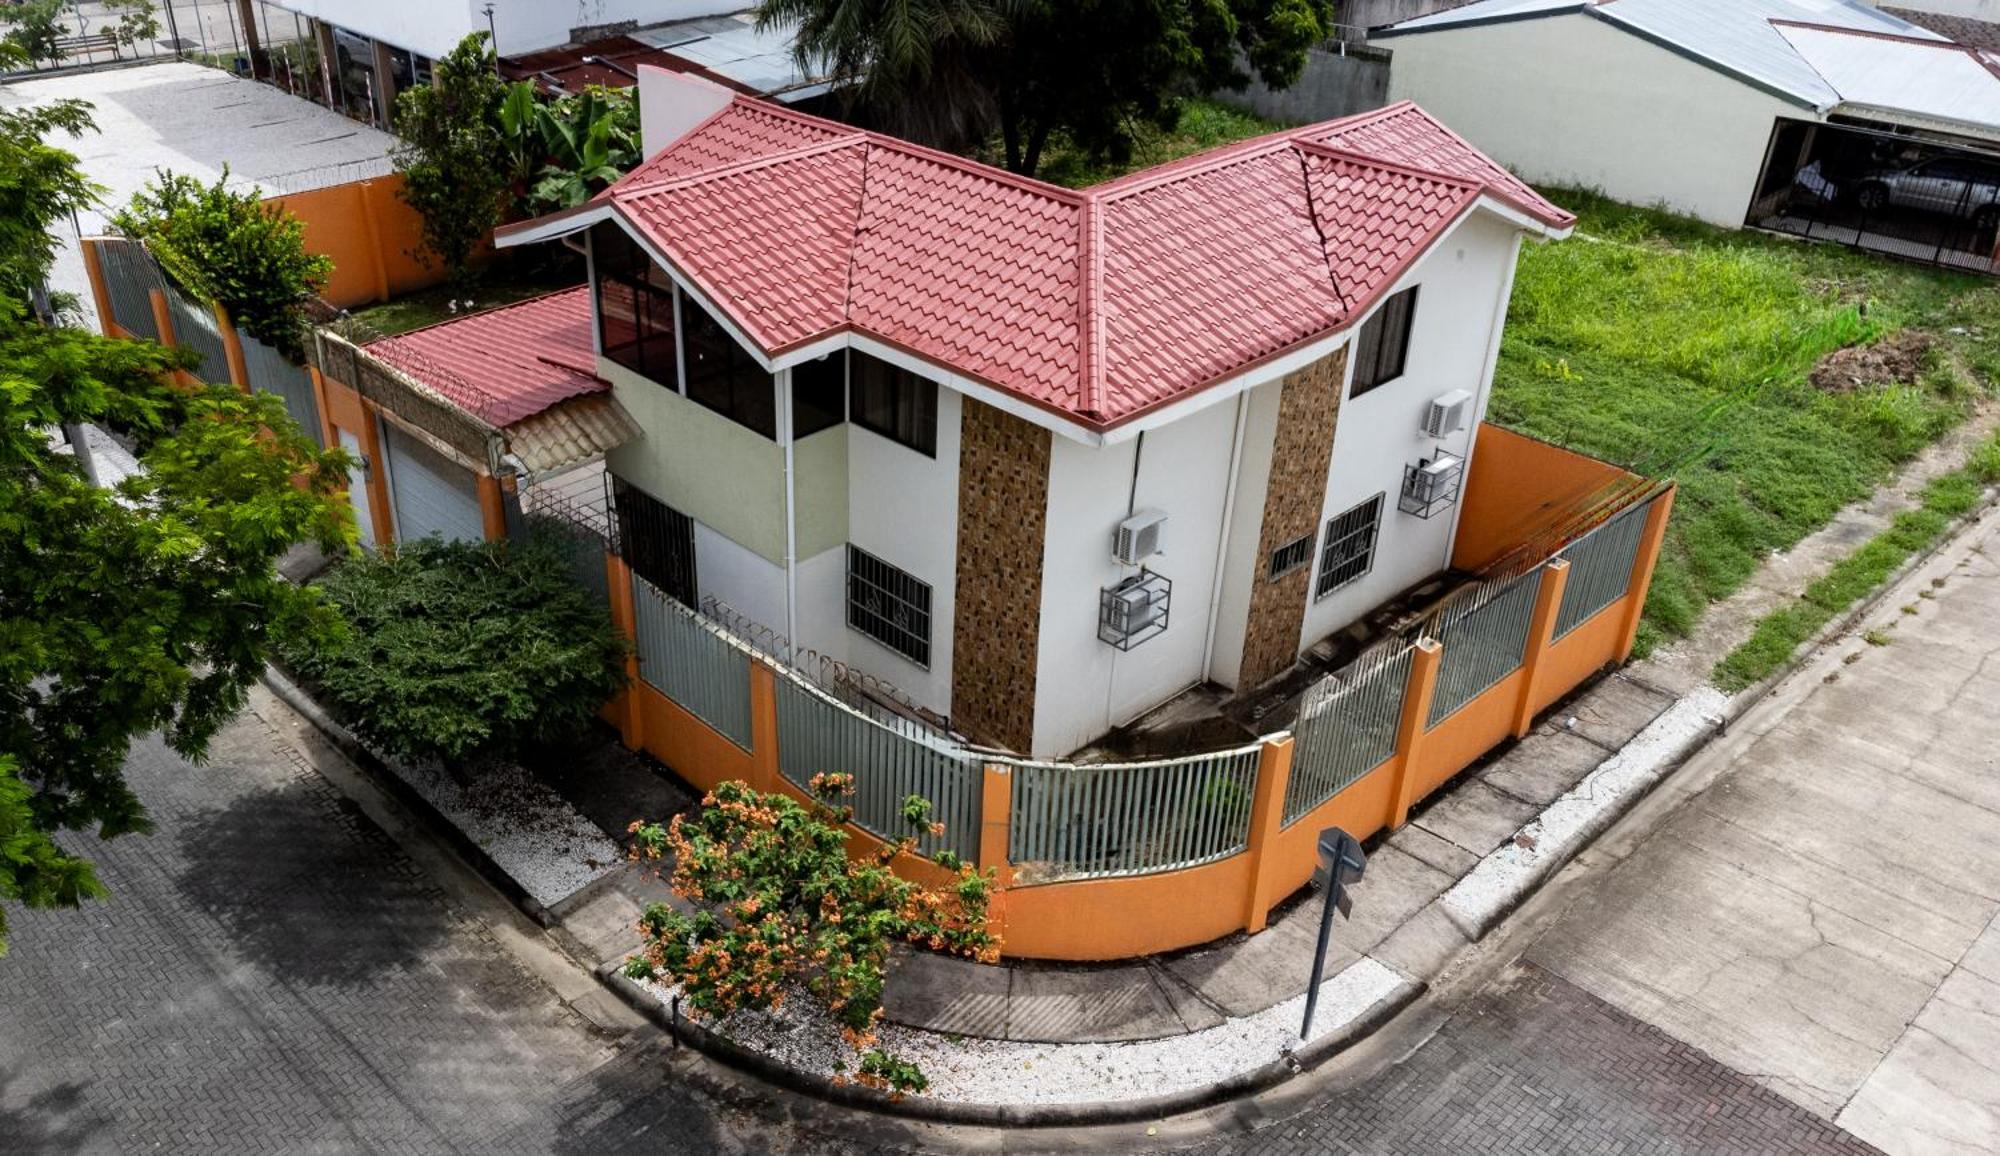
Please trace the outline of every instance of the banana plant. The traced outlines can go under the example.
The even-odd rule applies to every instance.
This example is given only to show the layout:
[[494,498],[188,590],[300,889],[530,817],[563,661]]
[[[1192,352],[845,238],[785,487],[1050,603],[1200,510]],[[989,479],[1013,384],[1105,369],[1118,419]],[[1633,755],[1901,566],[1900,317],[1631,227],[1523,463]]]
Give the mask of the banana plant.
[[629,91],[614,91],[594,86],[547,103],[537,100],[530,81],[512,85],[499,111],[515,185],[525,189],[524,203],[529,212],[543,212],[577,205],[636,165],[640,159],[636,101]]

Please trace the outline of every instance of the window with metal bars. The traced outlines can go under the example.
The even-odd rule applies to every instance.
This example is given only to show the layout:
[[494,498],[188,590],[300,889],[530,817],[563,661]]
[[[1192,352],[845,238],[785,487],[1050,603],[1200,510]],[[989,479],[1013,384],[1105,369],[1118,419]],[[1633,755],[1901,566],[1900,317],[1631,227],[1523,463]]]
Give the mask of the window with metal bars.
[[614,502],[624,556],[632,571],[652,583],[665,593],[691,608],[700,606],[692,519],[614,475],[612,481]]
[[1276,548],[1270,555],[1267,580],[1275,580],[1308,563],[1311,559],[1313,535],[1309,533]]
[[1401,376],[1404,372],[1418,288],[1414,286],[1389,297],[1364,324],[1355,342],[1355,367],[1349,398],[1358,398],[1367,392]]
[[849,543],[847,553],[846,607],[848,625],[928,670],[930,662],[932,588],[914,576]]
[[1315,589],[1315,599],[1322,598],[1365,575],[1371,570],[1380,524],[1385,494],[1378,494],[1328,521]]

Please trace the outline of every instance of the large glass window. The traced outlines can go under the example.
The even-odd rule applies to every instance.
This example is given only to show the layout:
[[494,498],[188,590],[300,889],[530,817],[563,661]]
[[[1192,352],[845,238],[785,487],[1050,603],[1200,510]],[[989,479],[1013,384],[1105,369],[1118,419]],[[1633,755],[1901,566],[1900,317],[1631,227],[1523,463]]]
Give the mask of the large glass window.
[[1355,368],[1350,397],[1357,397],[1402,375],[1404,371],[1418,287],[1411,287],[1390,297],[1363,326],[1356,341]]
[[850,419],[855,423],[928,456],[936,457],[937,417],[937,385],[933,381],[860,352],[851,352],[849,372]]
[[846,351],[841,350],[822,358],[795,366],[792,372],[794,438],[802,438],[840,424],[845,419],[847,358]]
[[777,434],[773,377],[703,308],[689,300],[681,316],[687,397],[771,439]]
[[598,283],[598,303],[604,356],[671,389],[679,390],[675,338],[675,304],[672,284],[623,228],[612,222],[591,228],[592,257]]

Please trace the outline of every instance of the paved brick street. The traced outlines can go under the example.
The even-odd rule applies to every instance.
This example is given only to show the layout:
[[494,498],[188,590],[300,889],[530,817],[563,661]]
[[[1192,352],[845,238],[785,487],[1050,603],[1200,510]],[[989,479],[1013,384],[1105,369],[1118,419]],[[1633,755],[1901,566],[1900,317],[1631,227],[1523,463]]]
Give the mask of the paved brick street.
[[595,1034],[445,897],[393,843],[314,773],[255,715],[245,714],[219,738],[208,766],[189,767],[153,741],[139,745],[129,763],[133,781],[160,830],[91,848],[114,898],[73,913],[12,912],[12,951],[0,964],[0,1152],[93,1151],[253,1152],[270,1151],[769,1151],[789,1148],[784,1130],[751,1131],[745,1117],[665,1082],[665,1066],[649,1045],[623,1050]]
[[[655,1037],[620,1047],[573,1014],[255,715],[246,715],[220,737],[210,765],[189,768],[153,742],[136,749],[130,770],[161,829],[94,848],[114,899],[73,913],[16,913],[13,952],[0,966],[0,1133],[7,1153],[110,1151],[843,1152],[851,1145],[727,1105],[673,1082]],[[1536,967],[1526,966],[1475,999],[1411,1057],[1287,1122],[1204,1147],[1201,1153],[1864,1152],[1827,1123]],[[844,1134],[890,1136],[898,1130],[864,1119]],[[1040,1138],[1015,1133],[1007,1147],[1032,1151]]]
[[1202,1155],[1306,1156],[1310,1154],[1585,1153],[1865,1153],[1874,1151],[1827,1122],[1533,965],[1520,965],[1456,1014],[1441,1031],[1405,1061],[1296,1118],[1242,1138],[1201,1148]]

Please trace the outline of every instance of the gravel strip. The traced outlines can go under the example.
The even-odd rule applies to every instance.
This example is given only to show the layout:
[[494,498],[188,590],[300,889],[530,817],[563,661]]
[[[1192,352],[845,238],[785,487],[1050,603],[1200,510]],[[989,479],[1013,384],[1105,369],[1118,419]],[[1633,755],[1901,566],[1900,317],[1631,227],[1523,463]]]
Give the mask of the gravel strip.
[[[1193,1033],[1161,1039],[1119,1043],[1027,1043],[954,1037],[888,1023],[879,1032],[879,1048],[921,1067],[931,1083],[925,1095],[943,1101],[977,1104],[1074,1104],[1146,1099],[1204,1088],[1277,1060],[1300,1043],[1297,1031],[1305,1000],[1302,994],[1257,1013]],[[794,1069],[822,1078],[852,1069],[854,1058],[829,1016],[810,998],[795,998],[776,1013],[737,1013],[703,1025],[712,1031]],[[1381,963],[1365,957],[1323,982],[1312,1037],[1318,1039],[1339,1031],[1397,992],[1406,982]],[[641,985],[664,1004],[674,989],[656,982]]]
[[624,861],[618,846],[602,830],[521,768],[506,765],[479,770],[468,791],[440,767],[414,767],[386,758],[387,766],[491,857],[495,864],[545,908],[552,907],[618,867]]

